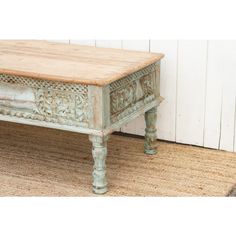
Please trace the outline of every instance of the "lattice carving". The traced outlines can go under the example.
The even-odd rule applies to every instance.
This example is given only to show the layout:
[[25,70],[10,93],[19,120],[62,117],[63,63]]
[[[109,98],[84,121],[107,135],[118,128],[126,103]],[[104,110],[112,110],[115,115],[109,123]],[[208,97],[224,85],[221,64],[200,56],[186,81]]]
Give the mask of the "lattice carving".
[[143,69],[136,72],[121,79],[114,82],[110,84],[110,90],[111,92],[122,87],[125,83],[129,83],[135,80],[137,80],[155,71],[159,65],[159,61],[158,63],[155,63],[148,66]]
[[76,126],[88,126],[88,86],[79,84],[73,84],[58,82],[47,81],[38,79],[28,78],[20,76],[8,75],[4,74],[0,74],[0,83],[15,85],[17,86],[20,85],[26,86],[30,88],[34,91],[36,108],[31,111],[12,107],[0,106],[0,114],[20,117],[28,119],[38,120],[62,124]]

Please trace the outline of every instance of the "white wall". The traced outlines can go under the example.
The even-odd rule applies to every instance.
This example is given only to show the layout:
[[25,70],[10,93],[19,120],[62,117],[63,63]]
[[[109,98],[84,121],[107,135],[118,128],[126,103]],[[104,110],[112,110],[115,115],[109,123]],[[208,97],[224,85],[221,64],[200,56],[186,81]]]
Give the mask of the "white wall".
[[[83,44],[100,47],[109,47],[152,52],[161,52],[166,55],[161,64],[161,94],[165,99],[159,107],[157,124],[158,132],[158,138],[160,139],[195,145],[236,152],[236,41],[223,40],[178,40],[78,40],[69,40],[65,42]],[[121,129],[122,132],[143,135],[144,133],[144,118],[140,117]]]

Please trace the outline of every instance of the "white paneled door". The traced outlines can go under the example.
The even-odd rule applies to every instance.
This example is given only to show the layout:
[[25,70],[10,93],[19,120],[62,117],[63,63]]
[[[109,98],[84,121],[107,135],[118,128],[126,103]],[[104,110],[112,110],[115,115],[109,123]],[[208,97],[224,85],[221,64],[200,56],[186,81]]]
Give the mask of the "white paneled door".
[[205,119],[204,142],[204,146],[211,148],[219,148],[220,143],[221,123],[222,99],[222,84],[224,76],[222,69],[221,70],[222,45],[221,41],[209,41],[208,46],[207,75],[206,92]]
[[95,42],[97,41],[93,40],[70,40],[70,44],[77,44],[89,46],[95,46]]
[[[165,99],[158,109],[158,119],[157,126],[159,139],[174,141],[187,144],[191,144],[230,151],[236,151],[236,41],[192,40],[150,40],[148,45],[147,41],[133,40],[131,41],[123,41],[123,48],[133,50],[147,51],[164,53],[166,57],[162,60],[161,67],[161,94]],[[135,121],[123,128],[121,132],[143,135],[144,127],[143,116]]]
[[178,61],[177,88],[177,93],[176,100],[177,104],[176,111],[176,141],[182,143],[186,143],[203,146],[204,124],[205,102],[206,80],[207,45],[207,41],[195,41],[191,40],[189,41],[180,41],[178,49]]
[[120,40],[96,40],[96,47],[110,48],[114,48],[121,49],[122,47],[122,41]]
[[164,52],[165,56],[161,62],[161,74],[160,81],[161,91],[161,95],[164,99],[160,105],[158,109],[157,128],[158,134],[158,138],[171,141],[175,141],[176,132],[176,98],[177,92],[176,94],[177,84],[177,64],[178,40],[150,40],[150,52]]

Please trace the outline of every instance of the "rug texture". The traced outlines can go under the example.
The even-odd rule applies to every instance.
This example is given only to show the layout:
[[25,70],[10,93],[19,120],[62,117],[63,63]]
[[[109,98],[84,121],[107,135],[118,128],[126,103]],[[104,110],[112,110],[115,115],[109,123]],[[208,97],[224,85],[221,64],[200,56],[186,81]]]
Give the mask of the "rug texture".
[[[143,153],[143,139],[116,135],[112,135],[108,143],[107,171],[107,175],[109,183],[109,191],[105,196],[226,196],[232,187],[236,182],[236,154],[228,152],[214,150],[203,148],[165,142],[158,142],[158,154],[153,156],[148,156]],[[96,196],[91,189],[92,176],[91,175],[93,163],[91,152],[91,144],[88,139],[87,135],[44,128],[4,122],[0,122],[0,196]]]

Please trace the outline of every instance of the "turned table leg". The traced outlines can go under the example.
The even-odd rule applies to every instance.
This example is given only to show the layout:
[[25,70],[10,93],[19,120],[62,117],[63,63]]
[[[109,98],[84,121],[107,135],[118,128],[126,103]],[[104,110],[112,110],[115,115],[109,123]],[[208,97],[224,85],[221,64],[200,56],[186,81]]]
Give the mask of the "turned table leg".
[[156,129],[157,111],[157,107],[154,107],[146,112],[145,115],[145,120],[146,124],[145,135],[144,152],[147,154],[148,154],[152,155],[157,153],[156,146],[156,137],[157,139],[156,133]]
[[102,137],[94,135],[90,135],[89,138],[92,143],[93,146],[92,153],[94,161],[93,174],[93,189],[94,193],[98,194],[102,194],[107,192],[107,188],[106,171],[106,164],[107,148],[107,144],[108,136],[104,137]]

